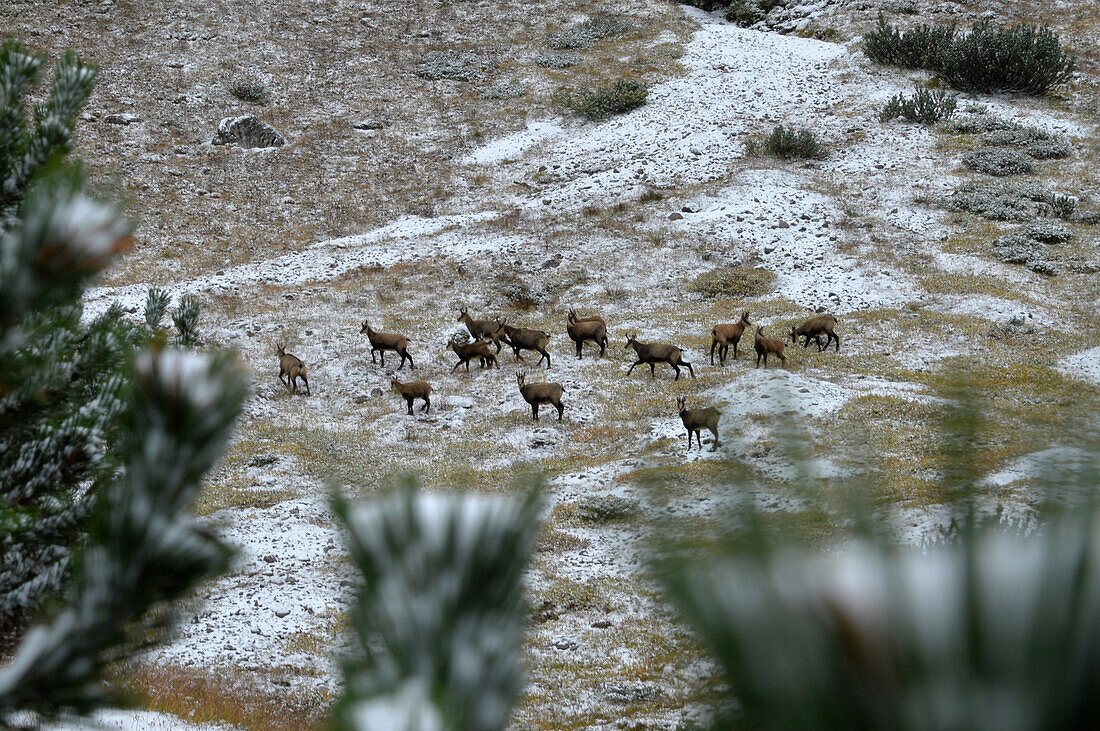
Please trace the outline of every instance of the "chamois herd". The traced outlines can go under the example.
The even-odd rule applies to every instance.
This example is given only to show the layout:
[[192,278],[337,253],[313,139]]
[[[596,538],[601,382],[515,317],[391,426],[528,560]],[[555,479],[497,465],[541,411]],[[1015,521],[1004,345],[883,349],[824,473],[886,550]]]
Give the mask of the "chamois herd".
[[[450,373],[464,365],[467,372],[475,358],[482,369],[494,368],[503,343],[512,349],[516,360],[522,360],[520,352],[525,350],[540,353],[535,368],[545,361],[547,370],[551,367],[551,357],[547,348],[551,335],[541,330],[510,326],[505,318],[478,320],[469,315],[466,307],[461,307],[457,321],[465,325],[470,334],[469,342],[460,342],[456,334],[446,346],[459,357]],[[682,348],[668,343],[643,343],[637,339],[637,333],[629,333],[624,348],[633,348],[637,359],[629,368],[627,376],[639,365],[649,365],[653,378],[657,364],[665,363],[674,370],[678,381],[683,367],[695,378],[692,364],[684,360]],[[609,342],[606,321],[598,316],[579,318],[571,308],[567,316],[566,334],[575,344],[577,358],[583,358],[583,344],[589,340],[599,347],[599,358],[604,356]],[[820,314],[790,330],[790,342],[797,344],[801,337],[804,349],[813,341],[820,352],[834,344],[839,352],[840,339],[835,330],[838,321],[832,314]],[[408,361],[410,371],[416,367],[408,351],[409,339],[403,335],[376,331],[364,320],[359,333],[367,335],[373,363],[385,364],[385,352],[391,351],[401,358],[397,371]],[[531,407],[533,419],[537,421],[540,404],[553,406],[562,422],[564,410],[562,399],[565,390],[560,383],[527,383],[525,371],[516,375],[520,394]],[[702,449],[701,433],[705,428],[713,434],[714,450],[718,447],[717,425],[720,413],[715,407],[687,409],[685,396],[679,396],[676,402],[677,411],[687,431],[689,451],[694,435]],[[747,310],[736,323],[717,324],[711,331],[710,362],[713,366],[716,350],[720,365],[724,365],[730,346],[736,359],[738,346],[747,328],[753,326]],[[307,368],[301,360],[285,351],[284,344],[277,347],[280,371],[279,380],[292,392],[297,394],[299,377],[310,395]],[[432,387],[427,381],[401,382],[394,372],[390,387],[407,402],[407,414],[412,415],[414,400],[424,401],[420,412],[430,412]],[[763,326],[756,326],[753,343],[757,367],[766,366],[770,354],[786,365],[786,339],[764,337]]]

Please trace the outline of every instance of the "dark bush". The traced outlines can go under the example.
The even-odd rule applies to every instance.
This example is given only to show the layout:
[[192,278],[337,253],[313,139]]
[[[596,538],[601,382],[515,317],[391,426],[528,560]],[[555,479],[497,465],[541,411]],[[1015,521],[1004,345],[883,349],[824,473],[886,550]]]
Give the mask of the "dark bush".
[[871,60],[911,68],[931,70],[953,87],[962,91],[1043,94],[1053,87],[1070,80],[1075,64],[1075,56],[1063,49],[1057,35],[1048,28],[1031,25],[1018,25],[1011,28],[998,28],[988,21],[977,22],[969,34],[958,36],[954,25],[948,26],[921,25],[903,33],[887,23],[880,12],[877,28],[864,36],[863,51]]
[[729,0],[681,0],[682,4],[684,4],[699,8],[708,12],[723,8],[729,4]]
[[884,107],[880,114],[880,121],[887,122],[902,116],[906,121],[930,125],[940,120],[950,118],[955,111],[957,104],[957,98],[953,95],[948,95],[944,90],[937,90],[917,89],[911,97],[899,94],[892,98]]
[[263,82],[256,80],[248,79],[234,82],[229,88],[231,94],[238,99],[245,102],[259,104],[266,104],[268,99],[267,91]]
[[645,103],[648,93],[648,87],[643,80],[618,79],[613,85],[595,90],[582,92],[579,96],[567,97],[565,104],[589,120],[601,120],[617,114],[621,114],[641,106]]
[[733,0],[726,9],[725,16],[727,20],[743,27],[748,27],[765,19],[769,12],[774,8],[782,4],[782,0]]
[[886,22],[884,15],[880,11],[877,27],[864,36],[863,47],[864,52],[871,60],[908,68],[933,69],[937,66],[937,59],[951,47],[955,34],[955,26],[920,25],[903,33]]
[[802,129],[787,128],[779,124],[763,144],[764,150],[770,154],[783,159],[825,159],[829,156],[827,148],[819,142],[811,131]]
[[1051,88],[1069,80],[1075,65],[1075,56],[1063,49],[1056,34],[1048,28],[1029,25],[1018,25],[1011,28],[995,28],[988,20],[974,24],[972,32],[955,40],[941,58],[938,67],[932,69],[953,87],[967,92],[997,92],[1042,95]]

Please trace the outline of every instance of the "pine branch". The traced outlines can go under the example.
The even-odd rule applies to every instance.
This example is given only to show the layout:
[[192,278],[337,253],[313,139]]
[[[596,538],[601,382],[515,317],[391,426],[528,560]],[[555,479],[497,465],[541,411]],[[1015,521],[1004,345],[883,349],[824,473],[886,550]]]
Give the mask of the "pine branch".
[[371,504],[351,506],[337,493],[332,494],[333,509],[348,531],[351,556],[366,581],[350,619],[356,636],[356,656],[344,663],[345,693],[337,708],[337,727],[348,729],[501,729],[524,683],[518,655],[525,617],[521,580],[538,528],[538,503],[535,491],[522,501],[471,495],[418,495],[410,482],[405,488]]

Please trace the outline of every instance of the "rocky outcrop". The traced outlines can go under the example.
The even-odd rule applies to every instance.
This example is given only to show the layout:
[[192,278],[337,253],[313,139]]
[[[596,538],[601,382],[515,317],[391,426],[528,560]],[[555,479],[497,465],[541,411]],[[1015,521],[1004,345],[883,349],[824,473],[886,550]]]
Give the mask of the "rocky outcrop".
[[271,126],[263,122],[253,115],[243,115],[243,116],[223,118],[219,123],[217,133],[211,143],[216,144],[236,144],[245,148],[266,148],[282,146],[286,141],[284,137]]

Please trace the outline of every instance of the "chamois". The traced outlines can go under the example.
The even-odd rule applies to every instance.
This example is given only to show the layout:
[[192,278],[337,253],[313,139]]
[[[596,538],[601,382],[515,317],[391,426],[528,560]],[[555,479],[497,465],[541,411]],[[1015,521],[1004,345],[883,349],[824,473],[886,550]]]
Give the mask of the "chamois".
[[738,322],[730,324],[718,324],[712,330],[712,342],[710,350],[710,363],[714,365],[714,354],[717,347],[720,363],[723,365],[730,346],[732,343],[735,360],[737,356],[737,347],[746,327],[752,324],[749,320],[749,312],[745,311]]
[[559,383],[552,383],[525,384],[525,372],[517,373],[517,380],[522,397],[531,405],[534,420],[539,420],[538,412],[540,404],[550,404],[558,410],[558,422],[562,421],[564,406],[561,400],[564,389]]
[[[280,366],[279,380],[286,385],[288,389],[294,393],[297,393],[297,380],[300,376],[306,385],[307,395],[311,395],[307,374],[307,370],[305,365],[301,360],[294,356],[285,352],[285,346],[281,344],[277,346],[277,353],[279,358]],[[287,377],[284,382],[284,375]]]
[[[836,344],[836,352],[839,351],[840,340],[834,330],[838,320],[832,314],[822,314],[814,317],[797,327],[791,327],[791,343],[797,343],[799,337],[805,338],[803,344],[804,348],[808,346],[811,339],[815,341],[820,352],[826,349],[833,340]],[[819,339],[823,333],[827,336],[824,347]]]
[[600,346],[599,358],[604,356],[608,342],[606,323],[601,317],[596,316],[579,319],[571,308],[568,312],[567,336],[575,342],[577,351],[577,357],[581,359],[584,340],[591,340]]
[[767,368],[767,358],[769,354],[776,355],[785,366],[786,360],[784,355],[785,341],[777,338],[766,338],[761,335],[764,326],[759,326],[756,330],[754,341],[754,347],[757,354],[756,367],[759,367],[762,357]]
[[393,391],[397,393],[406,400],[408,408],[408,415],[413,415],[413,405],[414,399],[421,399],[425,402],[421,409],[422,413],[430,411],[430,394],[432,389],[429,383],[421,381],[402,383],[395,375],[391,381],[391,387]]
[[634,367],[640,364],[649,364],[651,368],[651,378],[655,373],[655,364],[661,362],[667,362],[676,372],[676,381],[680,376],[680,366],[686,366],[694,379],[695,377],[692,364],[683,360],[681,348],[669,344],[651,343],[642,343],[636,340],[636,333],[628,335],[625,348],[633,347],[636,352],[638,360],[628,370],[628,376],[632,372]]
[[490,350],[488,344],[478,338],[466,344],[460,344],[455,336],[448,344],[448,348],[453,350],[461,359],[452,367],[452,372],[465,363],[467,372],[469,372],[469,364],[472,359],[479,358],[482,369],[491,368],[497,364],[496,357]]
[[376,332],[370,327],[368,321],[364,321],[361,328],[360,334],[367,334],[371,347],[372,363],[376,362],[375,357],[376,352],[380,353],[382,366],[384,367],[384,353],[388,350],[394,351],[401,356],[401,362],[396,370],[400,370],[407,358],[411,369],[415,369],[412,358],[407,351],[408,340],[404,335]]
[[475,320],[468,313],[466,306],[462,306],[457,321],[465,324],[472,337],[490,340],[496,345],[496,353],[499,354],[501,350],[501,336],[503,332],[503,318],[495,320]]
[[531,350],[539,352],[541,356],[536,367],[545,359],[547,370],[551,367],[550,355],[546,349],[551,336],[543,331],[526,328],[516,328],[509,325],[505,321],[502,325],[506,341],[513,349],[516,359],[520,360],[520,350]]
[[701,440],[701,429],[707,429],[714,435],[714,439],[712,451],[716,451],[719,444],[719,440],[717,428],[720,415],[718,409],[711,407],[690,410],[686,408],[686,397],[681,396],[676,399],[678,413],[687,431],[689,452],[692,445],[692,434],[694,433],[698,441],[700,450],[702,449]]

